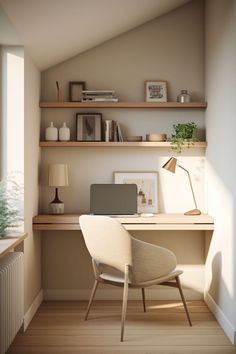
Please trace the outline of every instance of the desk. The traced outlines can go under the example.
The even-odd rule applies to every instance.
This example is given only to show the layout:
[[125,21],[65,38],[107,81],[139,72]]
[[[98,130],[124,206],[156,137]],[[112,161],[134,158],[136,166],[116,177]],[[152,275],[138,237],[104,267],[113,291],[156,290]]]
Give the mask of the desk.
[[[183,214],[156,214],[152,217],[148,217],[122,218],[115,218],[122,223],[127,230],[204,230],[202,231],[214,230],[214,222],[212,217],[206,214],[199,215],[193,216],[187,216]],[[65,214],[61,215],[38,215],[33,218],[33,230],[80,230],[79,219],[80,214]]]
[[[38,215],[33,218],[33,230],[42,230],[43,270],[44,286],[45,296],[49,299],[85,299],[89,296],[90,290],[88,290],[88,278],[93,279],[90,264],[89,257],[80,231],[79,218],[79,214],[66,214],[62,215]],[[125,228],[140,239],[170,249],[175,253],[181,267],[185,272],[184,284],[188,289],[186,289],[188,297],[197,299],[201,298],[204,291],[204,264],[206,259],[214,228],[214,222],[212,217],[208,215],[190,216],[186,216],[182,214],[158,214],[150,218],[136,217],[138,218],[118,218],[123,224]],[[171,295],[161,292],[165,290],[154,289],[151,296],[153,298],[157,298],[170,299]],[[109,290],[105,289],[101,289],[101,298],[119,298],[119,293],[109,295]]]

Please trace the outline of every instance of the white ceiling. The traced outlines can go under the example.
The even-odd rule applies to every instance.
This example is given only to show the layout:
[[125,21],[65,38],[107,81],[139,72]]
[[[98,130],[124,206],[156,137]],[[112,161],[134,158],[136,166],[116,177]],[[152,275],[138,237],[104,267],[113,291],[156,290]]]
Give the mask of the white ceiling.
[[38,67],[43,70],[76,55],[94,47],[112,38],[143,24],[148,21],[166,13],[190,1],[191,0],[0,0],[1,5],[15,28],[22,43],[28,50]]

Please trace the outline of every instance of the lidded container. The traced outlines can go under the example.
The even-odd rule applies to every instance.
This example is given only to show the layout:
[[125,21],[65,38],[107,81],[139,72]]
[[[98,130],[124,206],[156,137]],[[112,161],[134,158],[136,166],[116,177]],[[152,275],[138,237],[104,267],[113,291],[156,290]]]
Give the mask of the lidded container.
[[69,141],[70,139],[70,129],[67,127],[65,121],[62,126],[61,128],[60,126],[59,133],[59,141]]
[[181,90],[181,92],[177,97],[177,102],[183,103],[187,103],[191,101],[191,96],[188,92],[187,90]]
[[53,122],[51,122],[49,127],[46,128],[45,133],[45,140],[48,141],[57,141],[58,139],[58,130],[53,124]]

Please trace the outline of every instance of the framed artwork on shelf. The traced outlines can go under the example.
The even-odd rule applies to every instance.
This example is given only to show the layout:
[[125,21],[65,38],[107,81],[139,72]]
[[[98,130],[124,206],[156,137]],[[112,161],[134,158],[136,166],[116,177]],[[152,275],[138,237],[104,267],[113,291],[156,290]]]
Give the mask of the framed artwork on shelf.
[[77,127],[76,132],[77,130],[76,137],[77,141],[101,141],[102,139],[102,114],[100,113],[77,113],[76,116],[76,125]]
[[158,213],[158,172],[114,172],[114,183],[125,184],[137,184],[137,197],[138,213]]
[[148,102],[167,102],[167,83],[166,81],[150,80],[146,80],[145,83],[145,101]]
[[85,90],[85,82],[83,81],[72,81],[70,82],[69,83],[69,101],[72,102],[81,102],[83,97],[82,92],[83,91]]

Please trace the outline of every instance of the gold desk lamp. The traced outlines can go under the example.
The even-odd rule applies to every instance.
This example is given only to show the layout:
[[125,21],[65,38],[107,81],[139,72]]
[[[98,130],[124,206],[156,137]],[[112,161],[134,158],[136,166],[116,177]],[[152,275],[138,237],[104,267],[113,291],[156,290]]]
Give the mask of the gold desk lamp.
[[201,213],[201,212],[197,207],[196,199],[194,193],[192,184],[190,175],[188,171],[183,167],[178,164],[177,163],[177,159],[173,157],[172,157],[161,167],[163,168],[170,172],[175,173],[176,167],[177,166],[183,170],[187,173],[191,189],[193,198],[194,199],[195,209],[188,211],[183,214],[187,215],[200,215]]

